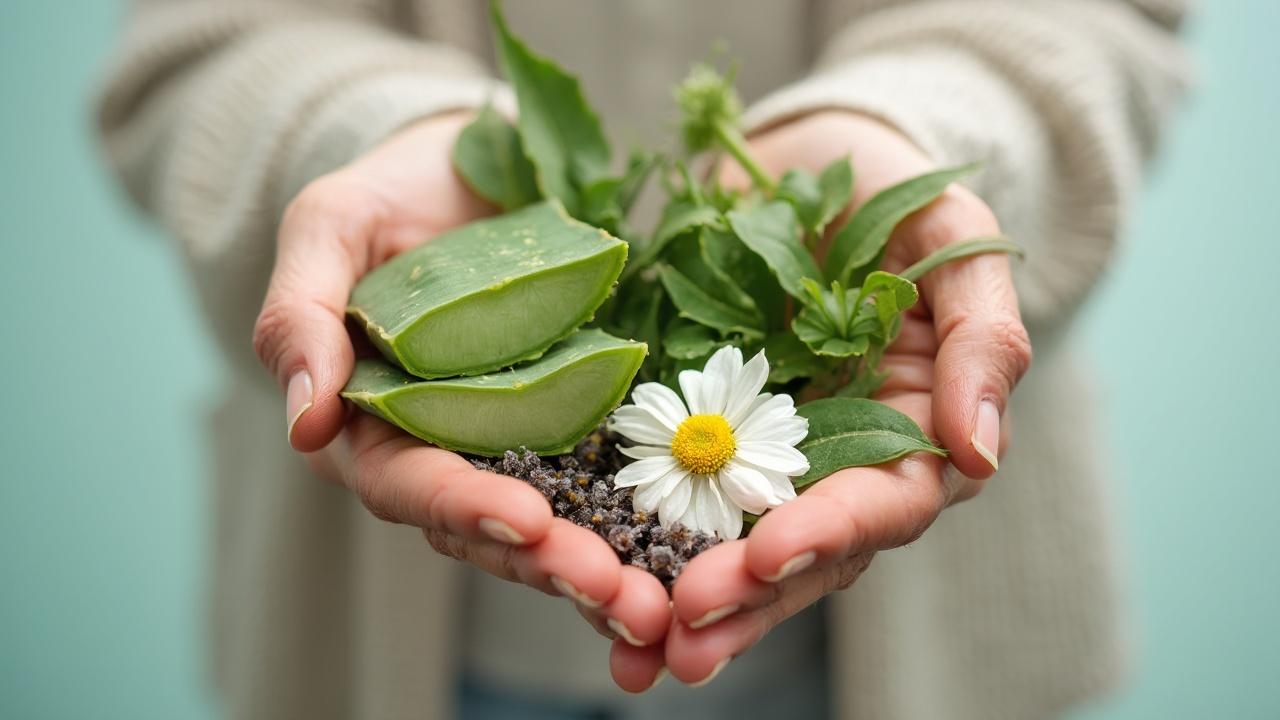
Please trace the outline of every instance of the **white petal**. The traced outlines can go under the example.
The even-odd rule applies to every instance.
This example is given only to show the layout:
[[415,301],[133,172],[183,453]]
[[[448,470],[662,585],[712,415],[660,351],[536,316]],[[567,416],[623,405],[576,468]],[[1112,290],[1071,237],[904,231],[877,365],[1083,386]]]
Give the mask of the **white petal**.
[[723,415],[734,384],[743,366],[741,352],[737,347],[725,346],[720,349],[708,360],[703,372],[701,392],[702,412]]
[[688,472],[677,466],[671,470],[655,480],[637,487],[633,495],[633,505],[636,509],[651,513],[657,511],[662,501],[676,488],[680,486],[688,476]]
[[666,447],[642,445],[638,445],[629,447],[617,446],[618,451],[625,456],[635,459],[640,459],[663,456],[670,456],[671,452],[670,448]]
[[808,419],[798,416],[783,417],[774,417],[771,422],[756,422],[745,432],[740,430],[735,433],[735,439],[740,443],[763,441],[764,442],[778,442],[793,446],[798,444],[808,436]]
[[659,421],[648,411],[633,405],[626,405],[617,409],[610,418],[609,427],[614,431],[637,443],[653,445],[669,445],[675,433]]
[[740,536],[743,525],[743,510],[721,492],[716,481],[712,480],[709,485],[717,501],[714,506],[718,513],[715,530],[724,540],[734,540]]
[[624,467],[615,475],[614,483],[616,487],[629,487],[652,483],[661,478],[679,465],[671,455],[657,457],[651,457],[639,460]]
[[809,470],[809,462],[802,452],[787,444],[773,441],[745,441],[738,444],[735,455],[739,459],[756,466],[793,476],[803,474]]
[[661,383],[651,382],[638,385],[632,391],[633,403],[651,413],[655,418],[674,431],[688,415],[685,405],[674,391]]
[[735,428],[735,437],[744,439],[750,437],[760,429],[768,428],[771,424],[795,416],[794,401],[789,395],[780,394],[772,396],[752,409],[740,425]]
[[735,427],[747,417],[749,409],[758,396],[767,379],[769,367],[763,351],[761,351],[741,368],[731,386],[724,414],[731,427]]
[[695,370],[683,370],[678,375],[678,382],[690,414],[701,414],[705,412],[701,394],[703,381],[703,372]]
[[661,501],[658,507],[658,516],[661,523],[667,518],[678,519],[683,515],[689,505],[692,494],[692,483],[687,476],[682,481],[675,484]]
[[755,514],[760,514],[770,507],[774,497],[769,480],[758,470],[749,466],[731,461],[722,467],[718,474],[720,487],[731,501],[742,509]]

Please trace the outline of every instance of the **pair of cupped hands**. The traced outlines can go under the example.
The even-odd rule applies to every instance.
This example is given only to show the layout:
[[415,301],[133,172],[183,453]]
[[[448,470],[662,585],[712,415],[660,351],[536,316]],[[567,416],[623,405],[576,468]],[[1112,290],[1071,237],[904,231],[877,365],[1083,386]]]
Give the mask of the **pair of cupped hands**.
[[[855,582],[877,552],[917,540],[946,506],[975,496],[994,472],[1007,439],[1002,421],[1009,396],[1031,359],[1006,256],[988,254],[949,264],[926,275],[920,283],[922,299],[881,363],[891,374],[876,398],[907,414],[951,453],[948,459],[922,454],[883,466],[847,469],[816,483],[796,499],[764,515],[747,538],[723,542],[690,561],[670,593],[649,573],[621,564],[611,547],[594,533],[555,516],[540,493],[520,480],[474,469],[467,459],[429,446],[364,413],[350,413],[338,395],[353,369],[354,349],[343,320],[349,291],[361,276],[390,257],[451,228],[495,211],[467,190],[451,168],[451,148],[469,113],[450,113],[418,121],[345,167],[310,184],[291,202],[279,230],[277,258],[254,340],[257,354],[285,389],[289,441],[319,473],[352,489],[374,515],[386,521],[417,526],[435,550],[501,577],[570,599],[588,623],[612,641],[609,665],[615,682],[626,691],[642,692],[657,682],[665,668],[685,684],[704,684],[788,617]],[[855,206],[889,185],[932,169],[930,160],[904,136],[875,119],[849,112],[821,110],[756,134],[751,141],[755,155],[775,176],[794,166],[816,172],[835,159],[850,155],[857,171]],[[897,272],[945,244],[1000,232],[995,215],[975,194],[954,185],[942,197],[901,224],[890,241],[883,267]],[[748,179],[735,167],[725,167],[721,179],[745,188]]]

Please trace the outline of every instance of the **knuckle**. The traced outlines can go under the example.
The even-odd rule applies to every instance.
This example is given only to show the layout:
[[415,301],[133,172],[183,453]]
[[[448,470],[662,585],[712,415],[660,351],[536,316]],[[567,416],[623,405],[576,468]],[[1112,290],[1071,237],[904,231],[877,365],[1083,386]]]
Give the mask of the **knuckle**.
[[1011,315],[998,318],[989,325],[988,336],[995,347],[998,356],[1004,360],[1011,385],[1019,380],[1024,375],[1033,359],[1033,350],[1029,335],[1019,317]]
[[438,553],[444,556],[452,558],[456,560],[462,560],[463,548],[454,536],[442,531],[433,529],[425,529],[423,532],[428,544]]
[[291,322],[289,308],[281,300],[269,299],[264,305],[255,322],[252,341],[254,352],[264,366],[273,372],[277,372],[290,334]]

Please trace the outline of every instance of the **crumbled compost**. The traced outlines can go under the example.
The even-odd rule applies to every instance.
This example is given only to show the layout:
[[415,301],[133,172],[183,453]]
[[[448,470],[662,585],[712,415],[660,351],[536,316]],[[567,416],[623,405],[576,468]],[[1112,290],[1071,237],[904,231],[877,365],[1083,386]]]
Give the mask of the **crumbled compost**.
[[614,475],[623,466],[623,457],[617,450],[617,436],[601,428],[580,442],[572,453],[555,457],[542,457],[528,450],[508,451],[500,458],[470,457],[474,467],[518,478],[530,484],[548,499],[556,515],[595,532],[607,541],[623,562],[650,572],[669,589],[684,567],[694,556],[720,542],[715,536],[692,530],[678,523],[669,528],[662,528],[654,514],[634,510],[632,503],[632,488],[614,488]]

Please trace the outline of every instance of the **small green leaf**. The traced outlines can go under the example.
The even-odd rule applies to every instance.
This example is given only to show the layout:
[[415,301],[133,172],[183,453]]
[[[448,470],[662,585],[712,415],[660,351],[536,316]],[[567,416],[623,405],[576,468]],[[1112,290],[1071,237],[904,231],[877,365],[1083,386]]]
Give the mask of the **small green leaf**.
[[732,229],[747,247],[764,259],[777,278],[783,289],[796,298],[805,299],[801,278],[821,278],[821,273],[813,258],[801,243],[797,218],[791,205],[782,201],[775,201],[744,211],[731,211],[726,215]]
[[500,3],[493,1],[490,6],[500,66],[515,92],[519,108],[518,128],[526,154],[536,169],[538,184],[544,195],[560,199],[567,209],[576,216],[581,209],[581,193],[584,188],[607,175],[611,153],[597,114],[587,104],[578,81],[547,58],[537,55],[511,33],[501,12]]
[[978,167],[972,164],[955,168],[936,171],[910,179],[881,191],[865,203],[835,237],[825,265],[826,274],[829,279],[840,280],[844,285],[858,284],[861,280],[856,271],[867,266],[874,268],[894,228],[907,216],[929,204],[944,192],[948,185],[974,172]]
[[652,172],[662,163],[662,156],[654,152],[638,150],[632,152],[629,158],[627,170],[620,180],[617,193],[616,200],[624,215],[629,212]]
[[845,156],[829,164],[817,178],[805,170],[792,170],[784,175],[778,186],[777,196],[791,203],[795,209],[800,222],[807,230],[815,235],[821,235],[824,229],[849,202],[852,196],[853,176],[852,166],[849,157]]
[[798,378],[809,378],[817,376],[830,370],[833,364],[814,354],[794,333],[782,332],[771,336],[765,341],[764,350],[770,366],[769,383],[786,383]]
[[671,241],[692,229],[718,223],[721,217],[720,212],[711,206],[684,201],[677,201],[668,204],[664,209],[662,218],[651,240],[641,248],[632,262],[628,265],[622,277],[626,278],[656,262]]
[[787,296],[763,259],[753,252],[733,233],[713,226],[705,226],[702,230],[700,239],[704,258],[713,271],[731,281],[751,302],[745,307],[754,307],[763,315],[766,327],[771,330],[784,330]]
[[663,350],[668,357],[686,360],[699,358],[707,356],[720,342],[711,329],[699,324],[678,320],[666,334]]
[[710,295],[751,315],[758,327],[764,327],[764,319],[751,296],[738,286],[730,274],[714,266],[704,242],[708,233],[705,227],[684,234],[670,243],[664,256],[665,260]]
[[905,278],[883,271],[873,271],[867,278],[858,294],[857,301],[860,307],[870,297],[874,303],[875,315],[879,322],[882,344],[887,344],[895,338],[898,325],[898,319],[901,314],[915,305],[919,296],[915,284]]
[[461,132],[453,149],[453,165],[468,187],[483,198],[508,212],[540,200],[533,167],[526,157],[519,135],[514,126],[489,106],[485,106],[473,121]]
[[756,319],[746,312],[712,297],[691,280],[674,268],[664,264],[659,272],[662,283],[681,316],[725,333],[737,332],[749,338],[762,339],[764,334]]
[[807,403],[797,407],[797,414],[809,420],[809,435],[797,446],[810,462],[810,471],[793,481],[797,488],[802,488],[845,468],[880,464],[917,452],[926,452],[945,457],[945,451],[935,446],[910,417],[879,402],[858,398],[828,398]]
[[915,282],[929,272],[945,263],[981,254],[996,253],[1004,253],[1014,255],[1020,258],[1024,257],[1024,252],[1020,246],[1003,236],[977,238],[947,245],[935,251],[928,256],[909,267],[901,273],[901,277]]

